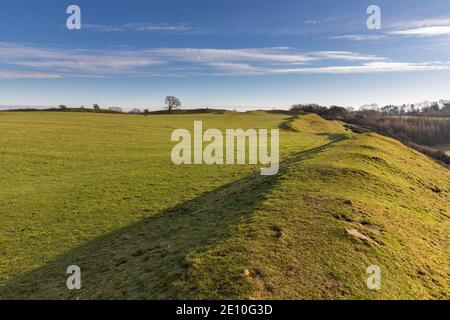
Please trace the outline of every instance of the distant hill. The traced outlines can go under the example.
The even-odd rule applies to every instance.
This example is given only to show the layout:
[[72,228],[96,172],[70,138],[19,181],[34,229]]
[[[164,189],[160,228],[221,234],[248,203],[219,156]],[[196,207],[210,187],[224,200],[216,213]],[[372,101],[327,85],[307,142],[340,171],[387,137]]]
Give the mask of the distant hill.
[[[70,108],[48,107],[0,107],[0,110],[4,111],[13,112],[84,112],[103,113],[126,114],[128,113],[137,114],[133,112],[112,110],[110,109],[103,109],[81,108]],[[219,114],[227,112],[234,112],[229,110],[221,109],[200,108],[198,109],[190,109],[170,110],[172,111],[165,110],[149,111],[146,115],[161,115],[194,114],[211,113],[215,113]],[[144,114],[144,110],[140,110],[139,114]]]

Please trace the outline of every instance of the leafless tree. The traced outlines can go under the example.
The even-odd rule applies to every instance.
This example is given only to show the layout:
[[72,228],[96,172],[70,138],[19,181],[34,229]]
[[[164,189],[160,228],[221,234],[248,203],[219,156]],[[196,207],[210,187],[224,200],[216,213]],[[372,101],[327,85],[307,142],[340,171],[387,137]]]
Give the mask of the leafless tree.
[[173,110],[178,109],[181,107],[181,103],[179,99],[173,96],[167,96],[165,100],[166,108],[166,109],[170,111]]

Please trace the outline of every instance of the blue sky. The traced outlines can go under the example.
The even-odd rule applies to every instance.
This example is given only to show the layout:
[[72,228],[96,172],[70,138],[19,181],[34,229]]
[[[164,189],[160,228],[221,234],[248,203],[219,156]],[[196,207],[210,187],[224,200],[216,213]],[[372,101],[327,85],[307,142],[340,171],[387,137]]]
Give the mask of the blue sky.
[[[288,108],[291,104],[312,102],[356,107],[368,103],[407,103],[450,98],[450,2],[446,0],[374,1],[352,0],[340,1],[208,0],[120,1],[116,0],[44,1],[2,0],[0,4],[0,105],[45,106],[64,104],[71,106],[91,106],[94,102],[104,106],[137,107],[155,109],[163,107],[164,97],[170,94],[180,97],[185,107],[274,108]],[[82,30],[66,29],[66,8],[74,3],[81,8]],[[370,30],[366,27],[367,7],[373,3],[381,8],[382,30]]]

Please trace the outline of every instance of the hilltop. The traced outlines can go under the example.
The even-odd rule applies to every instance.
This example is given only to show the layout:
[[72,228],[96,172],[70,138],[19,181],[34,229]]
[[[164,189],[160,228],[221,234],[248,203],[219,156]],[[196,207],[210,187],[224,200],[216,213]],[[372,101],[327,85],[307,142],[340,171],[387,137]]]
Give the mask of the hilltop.
[[[151,117],[103,114],[25,113],[0,113],[0,133],[2,174],[0,236],[0,298],[55,299],[305,299],[450,299],[450,239],[448,233],[450,229],[450,171],[442,165],[393,139],[369,132],[356,133],[338,121],[327,121],[314,114],[292,116],[267,112],[208,114],[155,115]],[[166,157],[170,152],[170,132],[175,128],[189,127],[198,118],[212,128],[281,128],[281,167],[277,176],[260,176],[255,166],[173,166]],[[83,273],[83,290],[70,293],[65,286],[67,265],[79,264]],[[382,288],[378,291],[368,290],[366,269],[370,264],[379,266],[382,273]]]

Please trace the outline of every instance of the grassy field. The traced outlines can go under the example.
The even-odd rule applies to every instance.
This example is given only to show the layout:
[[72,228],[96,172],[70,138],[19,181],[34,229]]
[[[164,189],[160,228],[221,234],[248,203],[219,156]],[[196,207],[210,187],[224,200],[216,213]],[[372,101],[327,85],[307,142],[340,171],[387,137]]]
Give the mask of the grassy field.
[[[432,160],[392,139],[370,133],[358,134],[346,130],[340,123],[326,121],[312,114],[297,118],[261,112],[242,114],[226,112],[216,114],[135,116],[127,115],[44,112],[13,113],[1,112],[0,117],[0,278],[0,298],[53,299],[186,299],[250,298],[289,299],[365,298],[372,299],[399,298],[450,298],[450,215],[449,211],[450,171]],[[171,132],[177,128],[192,128],[194,120],[203,120],[205,128],[282,128],[280,141],[282,164],[278,176],[259,176],[259,166],[175,166],[170,162]],[[81,266],[83,286],[81,291],[68,291],[66,287],[66,267],[73,264]],[[379,265],[382,271],[382,289],[378,291],[367,290],[365,269],[372,264]],[[346,233],[351,229],[357,230],[371,241],[362,240]]]

